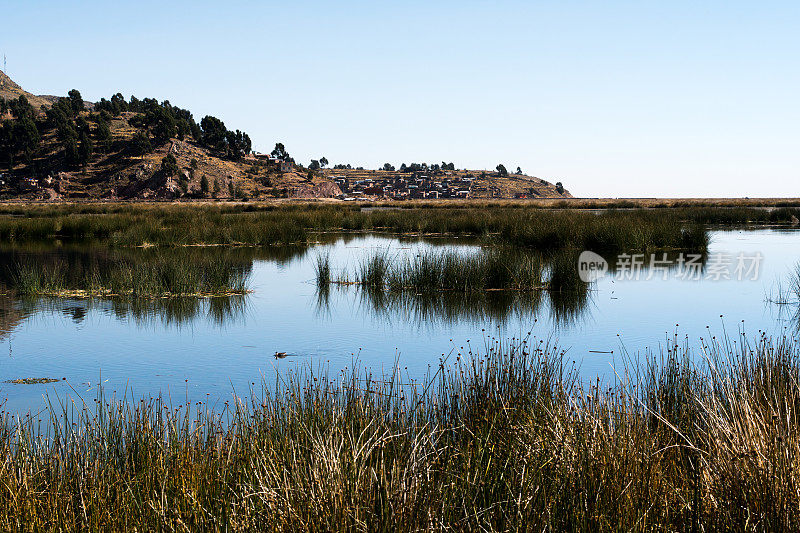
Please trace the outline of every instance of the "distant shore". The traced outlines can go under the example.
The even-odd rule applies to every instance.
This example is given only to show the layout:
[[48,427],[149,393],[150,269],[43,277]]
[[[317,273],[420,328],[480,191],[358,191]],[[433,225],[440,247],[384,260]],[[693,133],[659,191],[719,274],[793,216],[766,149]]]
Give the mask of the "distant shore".
[[501,198],[491,199],[452,199],[442,200],[420,199],[399,201],[395,200],[378,200],[362,199],[355,201],[345,201],[333,198],[280,198],[264,200],[186,199],[133,199],[129,200],[111,199],[65,199],[49,200],[7,199],[0,201],[0,205],[80,205],[147,204],[162,205],[166,204],[183,205],[275,205],[329,204],[361,206],[412,207],[523,207],[569,209],[673,208],[690,207],[760,207],[765,208],[800,207],[800,197],[792,198],[658,198],[652,197],[630,198],[601,198],[597,197],[575,198],[554,197],[552,198],[514,199]]

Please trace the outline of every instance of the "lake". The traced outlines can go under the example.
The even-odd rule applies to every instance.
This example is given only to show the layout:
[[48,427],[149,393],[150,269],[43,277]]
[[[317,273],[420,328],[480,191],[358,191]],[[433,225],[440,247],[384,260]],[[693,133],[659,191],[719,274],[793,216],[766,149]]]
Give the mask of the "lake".
[[[0,398],[6,410],[25,412],[44,406],[44,396],[93,398],[100,383],[107,393],[172,396],[177,401],[211,399],[212,403],[228,401],[233,394],[246,395],[250,387],[273,386],[277,377],[299,367],[336,371],[357,364],[376,374],[390,372],[396,363],[410,378],[422,378],[444,358],[453,358],[470,347],[480,350],[494,338],[522,337],[531,332],[540,341],[555,343],[579,364],[583,378],[613,379],[613,370],[625,357],[664,347],[674,335],[699,347],[699,339],[743,330],[753,337],[762,331],[770,335],[797,332],[796,309],[767,302],[780,279],[785,279],[800,258],[800,231],[789,229],[712,230],[709,250],[700,270],[692,271],[674,255],[638,258],[608,258],[611,269],[578,298],[538,291],[532,294],[487,293],[468,298],[458,294],[377,296],[354,286],[333,286],[321,292],[314,281],[316,256],[328,254],[334,271],[353,271],[366,255],[381,252],[396,260],[447,247],[465,254],[480,253],[479,245],[467,239],[404,240],[382,236],[326,236],[324,243],[304,248],[193,248],[191,254],[226,254],[249,273],[250,294],[228,298],[128,301],[105,299],[0,297],[0,381],[28,378],[52,378],[62,380],[51,384],[0,383]],[[106,253],[104,249],[57,247],[5,251],[7,263],[20,255],[57,256],[70,263]],[[275,352],[286,352],[286,358],[275,359]]]

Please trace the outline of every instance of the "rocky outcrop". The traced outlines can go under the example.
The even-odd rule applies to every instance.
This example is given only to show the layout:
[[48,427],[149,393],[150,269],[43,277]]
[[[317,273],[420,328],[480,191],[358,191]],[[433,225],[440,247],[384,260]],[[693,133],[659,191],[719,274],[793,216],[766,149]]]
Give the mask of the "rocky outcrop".
[[322,183],[310,184],[302,184],[289,187],[288,192],[288,196],[291,198],[334,198],[342,195],[342,191],[337,184],[330,182],[320,182]]

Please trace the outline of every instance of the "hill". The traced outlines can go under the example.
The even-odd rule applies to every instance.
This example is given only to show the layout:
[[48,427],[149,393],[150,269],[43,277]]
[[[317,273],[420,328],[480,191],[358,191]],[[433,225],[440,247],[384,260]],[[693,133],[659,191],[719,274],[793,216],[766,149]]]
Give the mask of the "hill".
[[34,95],[24,90],[0,69],[0,98],[7,100],[14,100],[19,98],[19,96],[25,96],[29,103],[38,109],[42,106],[49,106],[58,99],[58,97],[46,95]]
[[295,163],[280,143],[270,155],[253,153],[249,136],[238,130],[228,130],[221,120],[207,115],[198,124],[189,111],[151,98],[139,99],[133,96],[127,100],[119,93],[95,103],[85,102],[75,89],[67,97],[37,96],[26,91],[0,70],[0,199],[50,200],[69,199],[185,199],[352,198],[465,198],[570,197],[561,187],[530,176],[497,172],[457,170],[452,165],[413,165],[399,170],[364,170],[342,165],[335,169],[324,169],[316,161],[307,167]]
[[571,194],[559,184],[555,185],[547,181],[520,173],[512,174],[493,171],[446,168],[436,165],[425,165],[419,168],[412,164],[413,170],[321,169],[320,173],[336,183],[344,193],[345,198],[376,197],[391,199],[455,199],[470,198],[477,199],[500,198],[572,198]]

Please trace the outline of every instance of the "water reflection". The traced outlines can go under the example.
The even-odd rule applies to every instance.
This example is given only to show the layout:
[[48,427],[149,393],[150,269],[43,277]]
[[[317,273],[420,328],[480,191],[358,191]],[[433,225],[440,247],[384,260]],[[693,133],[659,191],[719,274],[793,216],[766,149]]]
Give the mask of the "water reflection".
[[213,247],[137,248],[111,248],[103,246],[53,246],[34,245],[17,247],[0,247],[0,289],[8,290],[15,289],[20,283],[20,270],[27,265],[34,265],[39,271],[47,271],[57,267],[62,272],[63,282],[67,287],[79,286],[92,278],[114,279],[113,273],[122,266],[163,263],[177,266],[184,270],[192,269],[209,270],[216,268],[225,269],[235,269],[245,273],[251,272],[253,260],[264,260],[283,265],[303,257],[308,251],[308,246],[250,247]]
[[112,316],[121,321],[133,321],[137,326],[148,327],[157,325],[182,327],[202,318],[218,326],[222,326],[227,323],[241,321],[246,315],[248,302],[246,295],[203,298],[162,298],[152,299],[98,298],[76,299],[48,297],[32,298],[22,298],[9,302],[12,308],[0,307],[0,316],[13,316],[20,317],[15,321],[4,321],[1,335],[10,332],[25,318],[37,313],[64,315],[77,324],[81,324],[89,313],[94,312]]
[[7,293],[0,293],[0,339],[4,339],[22,323],[31,313],[31,311],[22,309],[18,306],[15,298],[11,295]]
[[[0,252],[0,338],[4,337],[27,318],[38,312],[60,314],[80,325],[91,311],[95,311],[143,326],[186,326],[200,319],[217,326],[242,321],[247,315],[249,295],[240,295],[199,298],[194,297],[142,298],[115,297],[86,299],[22,296],[13,294],[15,270],[25,261],[44,266],[58,262],[66,264],[69,280],[83,280],[92,272],[107,271],[122,263],[146,265],[150,262],[168,260],[183,267],[204,269],[214,264],[248,273],[252,270],[254,261],[265,261],[282,267],[308,259],[309,246],[241,247],[114,248],[99,246],[51,246],[50,245],[2,246]],[[577,250],[539,257],[550,289],[525,291],[508,290],[461,292],[449,291],[391,291],[373,287],[347,286],[318,286],[313,301],[317,315],[331,316],[336,310],[331,293],[357,292],[356,301],[360,311],[387,323],[403,322],[417,326],[453,326],[460,323],[480,324],[491,323],[500,324],[547,315],[554,325],[567,327],[591,318],[594,307],[594,286],[579,279],[577,267]],[[424,239],[401,238],[391,240],[402,245],[399,249],[413,255],[420,246],[441,246],[467,254],[480,253],[480,249],[467,239],[440,238]],[[342,249],[349,243],[365,241],[364,235],[319,234],[318,244],[334,244]],[[610,275],[614,276],[619,265],[614,258],[608,257]],[[668,256],[675,269],[678,253]],[[357,257],[366,253],[368,246],[355,253]],[[648,261],[643,261],[643,272],[647,273]],[[707,258],[703,256],[700,261],[703,268]]]
[[360,310],[375,319],[379,319],[388,323],[403,322],[413,324],[418,327],[433,326],[451,326],[461,323],[483,324],[490,323],[501,325],[526,317],[534,319],[547,311],[556,325],[567,326],[590,317],[593,292],[588,284],[580,290],[566,289],[559,290],[450,292],[446,291],[418,293],[411,291],[389,291],[367,286],[323,286],[316,289],[315,298],[318,314],[328,316],[333,312],[331,305],[331,291],[346,293],[356,292]]

